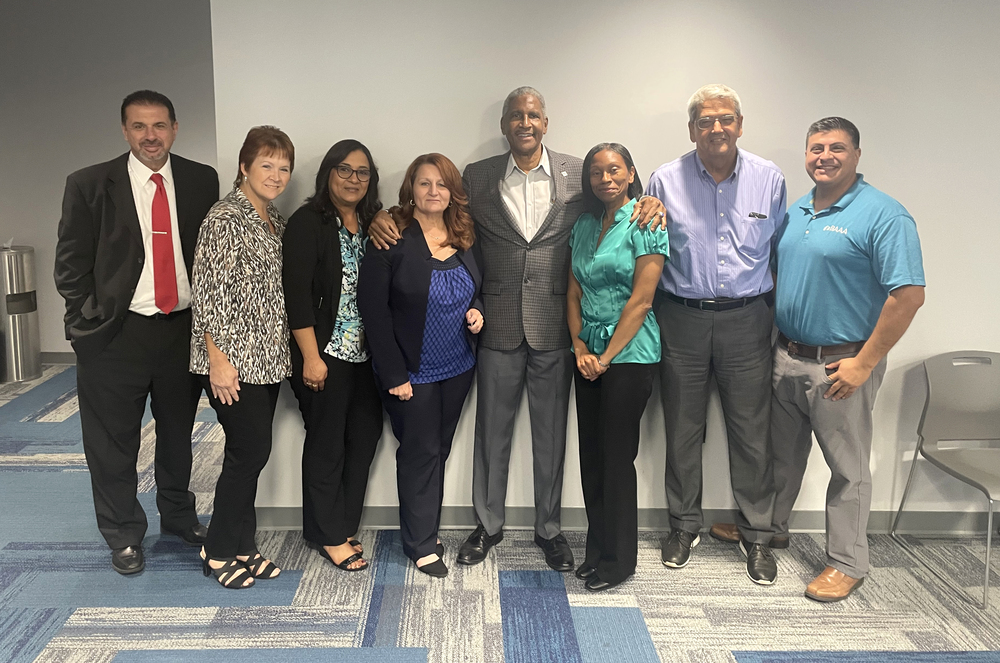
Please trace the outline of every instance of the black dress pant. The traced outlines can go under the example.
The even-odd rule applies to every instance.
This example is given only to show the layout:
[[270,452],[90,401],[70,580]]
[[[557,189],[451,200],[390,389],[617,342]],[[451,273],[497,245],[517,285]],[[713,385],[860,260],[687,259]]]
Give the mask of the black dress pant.
[[280,383],[260,385],[239,382],[239,399],[228,406],[213,396],[208,376],[201,376],[203,385],[225,434],[225,443],[223,467],[215,489],[214,506],[205,548],[206,554],[213,559],[224,560],[253,553],[257,549],[255,539],[256,526],[255,501],[259,475],[268,460],[272,443],[272,425]]
[[323,391],[314,391],[303,384],[301,357],[296,352],[293,361],[293,374],[290,381],[302,414],[306,431],[302,457],[303,507],[303,535],[306,540],[324,546],[341,545],[357,532],[360,524],[370,469],[383,428],[382,406],[370,361],[355,363],[344,361],[321,351],[328,372]]
[[151,408],[155,423],[156,441],[154,467],[157,491],[156,500],[163,527],[184,531],[197,523],[194,495],[189,490],[192,461],[191,434],[201,390],[200,382],[188,371],[192,313],[187,308],[162,319],[128,314],[119,333],[98,356],[77,359],[77,385],[84,450],[91,476],[94,503],[99,530],[112,549],[140,545],[147,530],[147,518],[137,497],[137,463],[142,423],[147,397],[151,396]]
[[585,563],[596,568],[598,577],[608,582],[620,582],[634,574],[637,562],[637,480],[634,462],[638,452],[641,418],[651,392],[656,364],[615,363],[595,381],[588,381],[577,372],[575,377],[581,472],[588,526]]
[[413,385],[413,397],[407,401],[402,401],[385,390],[379,390],[389,416],[393,432],[399,442],[396,456],[401,538],[405,555],[415,560],[434,553],[440,521],[445,467],[455,431],[476,370],[472,369],[459,375],[439,382]]

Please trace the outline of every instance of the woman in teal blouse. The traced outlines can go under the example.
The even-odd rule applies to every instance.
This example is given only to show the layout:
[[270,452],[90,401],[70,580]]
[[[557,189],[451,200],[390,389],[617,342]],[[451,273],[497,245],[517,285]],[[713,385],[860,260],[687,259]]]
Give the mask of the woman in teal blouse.
[[582,483],[589,524],[585,560],[576,572],[590,591],[600,591],[619,585],[634,573],[637,559],[637,483],[634,463],[638,450],[641,418],[650,395],[655,367],[660,359],[659,329],[652,311],[653,298],[668,251],[668,233],[628,222],[642,188],[628,150],[618,143],[601,143],[590,150],[583,163],[582,178],[583,198],[588,211],[581,215],[571,233],[572,262],[567,295],[567,315],[578,369],[575,378]]

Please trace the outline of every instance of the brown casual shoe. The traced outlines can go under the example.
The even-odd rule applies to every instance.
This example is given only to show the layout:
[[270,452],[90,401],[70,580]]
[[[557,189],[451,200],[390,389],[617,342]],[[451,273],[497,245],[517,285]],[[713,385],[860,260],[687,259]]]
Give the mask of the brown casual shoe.
[[806,587],[805,596],[811,599],[821,602],[834,602],[846,599],[858,588],[863,584],[864,578],[857,579],[850,577],[838,570],[828,566]]
[[733,523],[714,523],[710,529],[710,535],[714,538],[721,541],[729,543],[740,543],[741,535],[737,526]]
[[[737,526],[733,523],[715,523],[710,530],[710,535],[714,538],[721,541],[729,543],[739,543],[741,536]],[[789,546],[789,538],[784,536],[774,536],[767,546],[772,549],[787,549]]]

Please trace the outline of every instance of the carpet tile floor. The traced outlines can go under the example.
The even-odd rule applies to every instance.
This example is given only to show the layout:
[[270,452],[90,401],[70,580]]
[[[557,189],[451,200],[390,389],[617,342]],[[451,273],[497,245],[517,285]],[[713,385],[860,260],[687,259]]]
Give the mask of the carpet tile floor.
[[[634,579],[611,591],[593,595],[572,575],[549,571],[529,532],[509,531],[484,563],[470,568],[452,564],[447,579],[434,579],[417,572],[404,557],[397,530],[362,530],[361,539],[372,567],[365,573],[342,573],[305,546],[299,531],[261,531],[257,538],[263,552],[280,563],[284,573],[247,591],[228,591],[202,576],[197,552],[172,537],[160,537],[152,473],[153,427],[147,414],[139,461],[140,497],[149,518],[145,572],[130,578],[111,571],[108,550],[97,531],[79,427],[73,366],[47,366],[41,379],[27,383],[0,385],[0,662],[139,663],[250,661],[349,661],[353,663],[480,662],[535,663],[673,662],[722,663],[981,663],[1000,660],[1000,589],[994,591],[987,613],[946,588],[883,535],[871,536],[873,575],[848,602],[821,605],[802,598],[803,587],[823,567],[823,539],[820,535],[794,534],[790,549],[778,552],[779,581],[771,587],[756,587],[746,577],[738,548],[704,537],[687,568],[668,571],[659,562],[660,532],[640,534],[639,569]],[[221,466],[222,432],[204,401],[193,435],[195,470],[191,484],[209,521],[212,491]],[[911,540],[926,557],[939,561],[959,584],[975,591],[982,579],[985,540]],[[451,560],[468,531],[444,531],[441,536]],[[566,535],[578,557],[583,554],[583,532]],[[1000,575],[994,565],[993,586],[1000,588]]]

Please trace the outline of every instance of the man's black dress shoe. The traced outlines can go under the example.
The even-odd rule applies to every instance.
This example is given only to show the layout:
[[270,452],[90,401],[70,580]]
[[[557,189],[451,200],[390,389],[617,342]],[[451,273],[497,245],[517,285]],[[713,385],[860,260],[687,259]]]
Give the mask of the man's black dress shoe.
[[488,535],[484,527],[480,524],[461,546],[457,558],[457,563],[465,565],[473,565],[484,561],[490,549],[504,538],[502,530],[492,536]]
[[113,550],[111,556],[111,562],[112,568],[120,574],[125,575],[129,575],[138,573],[144,570],[144,556],[141,546],[137,545]]
[[597,568],[585,563],[576,569],[575,573],[576,577],[586,581],[593,577],[597,573]]
[[620,585],[624,580],[621,581],[611,582],[603,580],[595,574],[586,582],[585,587],[587,590],[595,592],[603,591]]
[[574,564],[572,552],[564,536],[559,534],[550,539],[545,539],[536,534],[534,538],[534,543],[542,548],[545,556],[546,562],[552,569],[561,572],[567,572],[573,570]]
[[671,533],[667,540],[663,543],[661,551],[661,560],[664,565],[671,568],[681,568],[687,565],[690,559],[691,549],[700,543],[700,535],[697,533],[692,533],[678,529],[674,529]]
[[777,573],[776,560],[768,545],[757,543],[752,544],[741,538],[740,551],[746,556],[747,562],[746,571],[748,576],[754,583],[762,585],[769,585],[774,583]]
[[175,530],[167,528],[161,524],[161,533],[175,536],[181,539],[186,545],[194,547],[199,547],[203,546],[206,540],[208,532],[208,528],[200,522],[184,530]]

